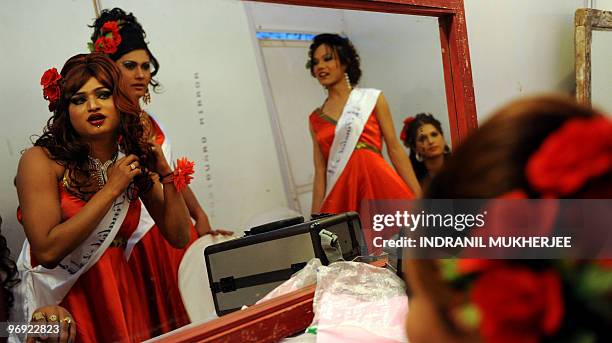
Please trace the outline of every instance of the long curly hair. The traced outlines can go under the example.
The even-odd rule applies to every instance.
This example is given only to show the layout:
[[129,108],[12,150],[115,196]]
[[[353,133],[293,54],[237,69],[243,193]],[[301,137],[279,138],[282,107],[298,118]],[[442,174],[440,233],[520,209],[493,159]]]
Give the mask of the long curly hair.
[[[6,306],[4,315],[8,318],[9,316],[9,309],[14,305],[14,297],[12,293],[12,288],[21,281],[18,278],[18,271],[15,263],[11,257],[10,249],[8,248],[6,238],[2,235],[0,230],[0,284],[3,297],[7,306]],[[2,224],[2,217],[0,217],[0,228]]]
[[68,170],[70,180],[77,189],[90,186],[90,181],[82,182],[78,180],[90,180],[91,176],[89,165],[90,146],[87,142],[83,141],[71,123],[69,113],[70,99],[91,77],[95,78],[103,85],[112,91],[114,104],[118,111],[120,118],[120,122],[117,133],[120,149],[126,154],[133,154],[137,156],[142,167],[142,173],[133,180],[139,191],[146,192],[152,187],[150,172],[155,164],[156,159],[145,136],[145,130],[141,121],[141,110],[138,104],[131,100],[121,77],[121,73],[110,58],[101,53],[75,55],[67,61],[61,71],[62,77],[60,81],[61,95],[52,117],[48,120],[42,135],[34,142],[35,146],[44,147],[49,153],[52,159]]
[[315,52],[318,47],[322,45],[326,45],[332,49],[337,55],[342,65],[346,66],[346,72],[349,78],[351,86],[354,86],[358,84],[362,74],[360,67],[360,58],[355,48],[349,39],[336,34],[326,33],[317,35],[313,39],[313,41],[309,48],[307,66],[312,76],[315,77],[314,72],[314,65],[312,61]]
[[160,86],[159,82],[152,77],[156,76],[159,71],[160,65],[158,61],[150,50],[147,43],[145,42],[146,34],[142,26],[137,20],[135,16],[131,13],[127,13],[122,9],[117,7],[109,10],[104,8],[99,16],[90,27],[94,29],[94,30],[91,36],[91,42],[95,43],[100,36],[102,27],[106,22],[113,21],[121,22],[119,33],[121,34],[128,29],[133,36],[134,32],[138,37],[134,37],[138,42],[137,46],[124,46],[135,40],[125,40],[120,44],[123,54],[119,55],[114,54],[110,56],[112,60],[116,61],[118,59],[124,54],[133,50],[142,48],[143,46],[146,51],[154,68],[151,73],[152,79],[151,77],[150,83],[156,92]]

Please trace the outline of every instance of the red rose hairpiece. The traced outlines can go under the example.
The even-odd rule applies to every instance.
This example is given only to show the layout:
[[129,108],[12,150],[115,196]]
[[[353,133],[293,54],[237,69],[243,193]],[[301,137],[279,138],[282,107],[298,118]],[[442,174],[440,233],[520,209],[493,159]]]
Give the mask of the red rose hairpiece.
[[415,117],[411,117],[404,118],[403,125],[400,135],[400,139],[403,141],[405,141],[407,137],[405,136],[407,135],[406,132],[407,128],[410,124],[412,122],[415,120]]
[[173,173],[173,182],[177,190],[180,191],[186,187],[190,183],[193,178],[194,171],[194,167],[195,163],[191,161],[184,157],[177,160],[175,169]]
[[532,187],[547,197],[555,197],[569,195],[579,190],[591,178],[603,175],[612,169],[612,121],[604,117],[598,117],[593,119],[577,119],[569,121],[558,130],[550,135],[532,156],[529,161],[526,168],[526,176]]
[[55,111],[56,107],[61,95],[61,89],[59,83],[61,79],[61,75],[58,73],[56,68],[49,69],[42,75],[40,83],[43,87],[43,96],[49,103],[48,107],[51,112]]
[[122,39],[121,35],[119,33],[119,22],[115,21],[109,21],[104,23],[100,30],[101,34],[100,35],[94,44],[88,43],[90,51],[102,52],[106,54],[112,54],[116,52],[120,43],[121,43]]

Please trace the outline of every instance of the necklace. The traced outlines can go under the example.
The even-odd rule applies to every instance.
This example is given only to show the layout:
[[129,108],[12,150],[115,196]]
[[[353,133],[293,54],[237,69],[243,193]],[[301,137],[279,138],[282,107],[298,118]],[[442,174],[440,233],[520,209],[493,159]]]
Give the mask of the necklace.
[[89,169],[92,173],[92,175],[96,180],[100,190],[106,184],[108,177],[108,169],[116,160],[118,155],[116,152],[112,159],[106,161],[106,162],[102,163],[99,159],[88,156],[89,162]]

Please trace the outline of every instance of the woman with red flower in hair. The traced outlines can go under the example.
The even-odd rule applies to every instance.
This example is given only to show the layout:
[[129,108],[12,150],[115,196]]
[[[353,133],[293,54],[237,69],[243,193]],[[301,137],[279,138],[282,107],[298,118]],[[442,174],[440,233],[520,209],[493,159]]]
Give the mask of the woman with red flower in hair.
[[[126,255],[132,267],[152,284],[146,297],[157,305],[152,317],[158,322],[159,335],[190,323],[182,302],[178,286],[178,268],[187,248],[199,236],[215,234],[231,235],[229,231],[212,229],[206,213],[189,187],[185,187],[183,193],[189,212],[195,223],[191,230],[189,245],[183,249],[177,249],[169,245],[163,238],[158,228],[154,226],[151,216],[143,209],[138,228],[130,238],[126,251]],[[128,85],[128,93],[132,100],[137,103],[142,99],[146,105],[150,100],[149,84],[155,92],[160,85],[154,78],[161,66],[152,53],[145,39],[146,33],[134,15],[119,8],[102,11],[92,26],[94,31],[91,37],[90,49],[106,53],[117,65]],[[158,147],[163,150],[166,157],[172,158],[172,151],[169,140],[158,120],[150,113],[142,111],[142,120],[150,140]],[[189,168],[189,164],[182,160],[177,165],[177,170]]]
[[[22,282],[16,288],[20,301],[15,310],[15,321],[44,316],[32,312],[43,305],[60,305],[71,312],[77,327],[77,342],[139,341],[155,336],[157,328],[149,314],[155,311],[144,296],[150,285],[132,269],[124,257],[126,243],[138,226],[142,203],[155,220],[163,237],[171,245],[182,249],[189,241],[190,218],[179,187],[175,186],[175,173],[167,162],[162,151],[149,143],[140,116],[140,107],[130,99],[115,63],[102,53],[76,55],[68,60],[60,73],[51,68],[42,78],[43,94],[54,111],[43,133],[21,157],[16,178],[16,184],[19,200],[19,216],[27,237],[17,263]],[[55,315],[46,317],[46,321],[58,321],[62,319]],[[69,321],[60,324],[70,325]]]
[[[612,269],[609,264],[596,261],[544,260],[489,260],[467,259],[433,261],[404,259],[403,268],[410,293],[410,309],[407,321],[407,330],[411,342],[579,342],[611,342],[612,310]],[[436,199],[539,199],[607,199],[612,198],[612,122],[592,109],[576,104],[573,100],[555,97],[537,97],[514,102],[502,108],[456,149],[441,171],[433,179],[424,197]],[[555,215],[561,222],[568,218],[567,213],[561,211]]]
[[442,168],[446,159],[450,156],[451,152],[450,148],[447,144],[443,134],[441,123],[433,115],[426,113],[420,113],[413,117],[409,117],[405,119],[400,136],[401,140],[410,151],[409,157],[418,180],[422,187],[426,186],[434,175]]

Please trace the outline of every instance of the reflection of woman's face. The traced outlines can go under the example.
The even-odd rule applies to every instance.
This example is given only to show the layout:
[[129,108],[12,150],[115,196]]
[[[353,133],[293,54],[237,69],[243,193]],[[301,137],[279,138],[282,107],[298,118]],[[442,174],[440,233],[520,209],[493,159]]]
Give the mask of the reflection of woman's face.
[[71,124],[77,132],[79,136],[87,138],[94,138],[102,135],[113,134],[117,130],[119,123],[119,115],[114,103],[112,90],[104,86],[96,78],[91,77],[70,99],[68,111]]
[[430,159],[438,157],[444,154],[444,150],[446,145],[443,135],[438,131],[434,125],[430,124],[424,124],[417,130],[416,145],[416,149],[418,153],[426,159]]
[[336,52],[327,45],[321,44],[315,51],[311,60],[313,73],[321,85],[328,87],[335,84],[343,79],[346,68],[345,66],[341,64]]
[[149,54],[143,49],[137,49],[125,54],[115,62],[122,73],[128,87],[129,94],[132,99],[138,99],[145,95],[148,85],[151,80],[151,64]]

